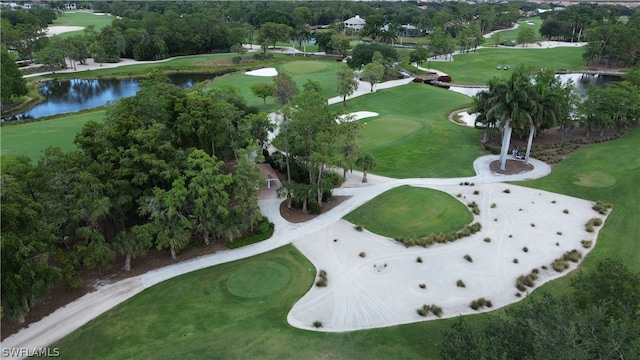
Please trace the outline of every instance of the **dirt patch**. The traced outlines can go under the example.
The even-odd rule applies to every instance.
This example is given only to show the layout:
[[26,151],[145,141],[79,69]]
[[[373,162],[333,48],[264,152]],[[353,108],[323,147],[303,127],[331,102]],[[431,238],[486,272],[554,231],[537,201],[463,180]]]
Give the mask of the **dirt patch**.
[[494,161],[490,163],[490,170],[495,173],[507,175],[511,175],[524,173],[533,170],[534,166],[531,164],[525,165],[523,160],[517,160],[511,159],[506,161],[505,170],[500,170],[500,161],[498,160]]
[[[318,216],[317,214],[311,214],[307,212],[303,212],[302,209],[287,208],[287,202],[285,199],[280,205],[280,213],[283,218],[289,222],[294,223],[300,223],[305,222],[314,218]],[[352,196],[333,196],[330,202],[324,203],[322,205],[322,213],[329,211],[335,207],[351,197]]]

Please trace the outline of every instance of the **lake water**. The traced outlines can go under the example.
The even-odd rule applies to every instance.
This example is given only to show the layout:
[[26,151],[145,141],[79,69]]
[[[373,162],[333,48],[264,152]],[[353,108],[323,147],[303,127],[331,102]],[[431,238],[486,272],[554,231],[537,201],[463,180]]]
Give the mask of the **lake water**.
[[[588,84],[593,84],[601,88],[605,88],[613,81],[619,80],[619,77],[611,76],[600,76],[577,74],[561,74],[557,75],[565,84],[571,79],[579,95],[584,98],[586,95]],[[451,86],[449,90],[454,91],[469,96],[475,96],[478,92],[489,89],[487,87],[471,88]]]
[[[31,118],[35,119],[43,117],[79,111],[103,106],[110,102],[126,97],[134,96],[140,90],[140,79],[72,79],[70,80],[52,80],[44,81],[39,90],[46,100],[17,116],[18,119]],[[182,88],[190,88],[198,82],[210,79],[215,76],[208,74],[173,74],[168,76],[171,83]]]
[[[73,112],[100,107],[124,97],[134,96],[140,88],[139,79],[95,79],[91,80],[81,79],[73,79],[71,80],[51,80],[43,82],[40,89],[41,94],[45,97],[45,101],[20,114],[15,117],[2,119],[4,121],[28,118],[36,119],[43,117]],[[587,83],[593,83],[600,87],[604,87],[617,78],[608,76],[596,76],[576,74],[559,75],[565,81],[572,79],[580,94],[586,94]],[[191,87],[198,82],[210,79],[215,76],[208,74],[174,74],[169,76],[170,82],[178,86],[185,88]],[[452,86],[450,90],[472,96],[486,88],[464,88]]]

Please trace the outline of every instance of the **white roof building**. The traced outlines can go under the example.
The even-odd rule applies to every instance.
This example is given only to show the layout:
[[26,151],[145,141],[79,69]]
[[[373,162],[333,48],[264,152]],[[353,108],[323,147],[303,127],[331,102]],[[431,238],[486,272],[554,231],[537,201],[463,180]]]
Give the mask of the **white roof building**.
[[361,30],[364,26],[366,23],[365,19],[359,17],[359,15],[357,15],[343,22],[346,28],[349,28],[357,30]]

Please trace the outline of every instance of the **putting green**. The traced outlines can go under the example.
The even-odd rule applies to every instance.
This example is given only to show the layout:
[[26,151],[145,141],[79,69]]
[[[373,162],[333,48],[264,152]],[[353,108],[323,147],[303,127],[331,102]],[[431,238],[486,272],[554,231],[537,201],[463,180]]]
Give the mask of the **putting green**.
[[610,175],[600,171],[588,171],[576,175],[579,180],[573,181],[573,183],[580,186],[589,187],[607,187],[616,184],[616,178]]
[[247,298],[256,298],[269,295],[279,290],[287,284],[291,278],[291,274],[288,267],[282,264],[272,261],[269,261],[247,266],[233,273],[227,280],[227,286],[230,292],[237,296]]
[[282,66],[284,70],[291,73],[295,73],[302,74],[318,72],[324,70],[329,66],[325,62],[311,61],[294,61],[286,63]]
[[410,118],[398,117],[396,116],[392,117],[384,116],[368,121],[367,119],[363,119],[361,123],[363,127],[364,138],[361,140],[360,145],[363,149],[368,149],[386,145],[417,131],[421,129],[424,125]]
[[345,219],[366,229],[377,234],[393,238],[406,238],[426,236],[433,233],[446,233],[459,230],[472,221],[473,217],[467,207],[447,193],[432,189],[406,186],[401,186],[383,193],[345,216]]

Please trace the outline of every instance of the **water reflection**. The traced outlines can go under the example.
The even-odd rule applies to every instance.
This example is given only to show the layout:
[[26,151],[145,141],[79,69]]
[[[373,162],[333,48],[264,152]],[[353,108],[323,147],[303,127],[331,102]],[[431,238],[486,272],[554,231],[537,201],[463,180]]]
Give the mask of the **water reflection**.
[[[2,121],[14,120],[31,119],[79,111],[103,106],[112,101],[135,95],[140,89],[140,79],[72,79],[70,80],[50,80],[43,82],[39,90],[46,100],[27,111],[11,118],[6,118]],[[182,88],[189,88],[201,81],[215,77],[209,74],[174,74],[168,76],[171,83]]]

